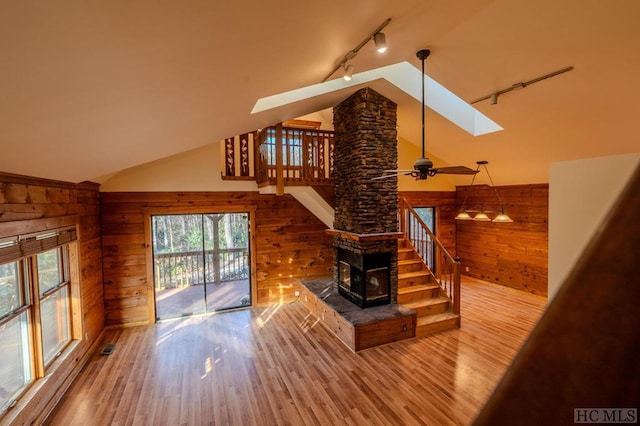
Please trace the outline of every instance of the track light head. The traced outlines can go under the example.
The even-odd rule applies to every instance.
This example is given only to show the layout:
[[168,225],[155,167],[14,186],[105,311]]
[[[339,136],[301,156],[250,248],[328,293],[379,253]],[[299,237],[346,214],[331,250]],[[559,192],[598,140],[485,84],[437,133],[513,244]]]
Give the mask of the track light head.
[[375,46],[376,48],[379,53],[383,53],[387,50],[386,39],[385,34],[381,32],[378,32],[374,34],[374,40]]
[[349,81],[352,79],[352,75],[353,71],[352,65],[348,65],[347,64],[343,65],[343,77],[345,81]]

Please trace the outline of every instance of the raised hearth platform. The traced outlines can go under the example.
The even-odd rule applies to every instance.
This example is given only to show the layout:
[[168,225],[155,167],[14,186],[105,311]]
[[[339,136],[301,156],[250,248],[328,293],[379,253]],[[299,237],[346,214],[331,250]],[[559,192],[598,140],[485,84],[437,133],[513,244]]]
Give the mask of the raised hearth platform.
[[354,352],[392,342],[415,337],[417,316],[415,311],[397,304],[390,304],[362,309],[339,294],[333,277],[313,280],[303,281],[300,300],[314,316]]

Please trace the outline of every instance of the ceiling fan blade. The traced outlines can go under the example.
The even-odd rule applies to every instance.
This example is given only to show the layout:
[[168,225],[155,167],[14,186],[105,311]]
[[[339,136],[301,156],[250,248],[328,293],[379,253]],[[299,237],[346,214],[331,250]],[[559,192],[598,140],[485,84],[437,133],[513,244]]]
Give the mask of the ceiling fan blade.
[[452,166],[450,167],[444,167],[434,168],[430,169],[430,173],[437,174],[449,174],[470,175],[478,174],[478,170],[472,169],[465,166]]
[[405,171],[396,171],[399,173],[387,174],[369,179],[371,180],[378,180],[395,177],[407,175],[411,175],[414,171],[412,170],[409,170]]
[[391,170],[383,170],[383,173],[410,173],[415,171],[415,169],[395,169]]

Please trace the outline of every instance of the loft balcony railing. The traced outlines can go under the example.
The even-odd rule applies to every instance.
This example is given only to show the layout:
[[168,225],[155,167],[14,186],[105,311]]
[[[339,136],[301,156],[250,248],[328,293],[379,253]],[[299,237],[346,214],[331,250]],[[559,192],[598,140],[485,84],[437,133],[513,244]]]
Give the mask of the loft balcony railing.
[[334,138],[334,132],[312,128],[290,127],[279,124],[255,132],[224,140],[224,150],[225,166],[222,179],[255,179],[259,186],[275,185],[279,191],[286,185],[300,185],[313,186],[332,185]]

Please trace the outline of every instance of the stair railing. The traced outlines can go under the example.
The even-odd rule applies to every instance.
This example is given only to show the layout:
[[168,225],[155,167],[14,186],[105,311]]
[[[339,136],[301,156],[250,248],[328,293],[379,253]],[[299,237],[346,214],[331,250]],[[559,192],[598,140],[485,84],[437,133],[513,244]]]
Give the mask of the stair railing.
[[429,268],[441,288],[450,299],[452,304],[452,312],[458,315],[460,314],[460,282],[461,264],[459,258],[451,256],[440,241],[432,232],[409,203],[402,197],[399,201],[399,218],[400,230],[410,242],[419,254],[423,261]]

